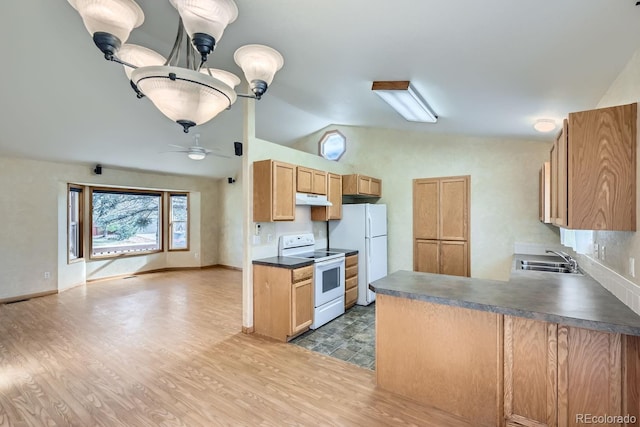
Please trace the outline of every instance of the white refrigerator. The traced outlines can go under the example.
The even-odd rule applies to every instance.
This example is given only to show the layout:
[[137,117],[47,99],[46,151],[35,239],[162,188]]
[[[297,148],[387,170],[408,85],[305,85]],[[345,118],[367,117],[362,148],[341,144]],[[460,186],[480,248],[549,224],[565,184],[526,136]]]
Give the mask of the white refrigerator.
[[387,275],[387,225],[386,204],[367,204],[347,204],[342,206],[342,219],[338,221],[330,221],[329,228],[329,244],[330,248],[351,249],[358,249],[358,305],[367,305],[375,301],[375,293],[369,290],[368,284]]

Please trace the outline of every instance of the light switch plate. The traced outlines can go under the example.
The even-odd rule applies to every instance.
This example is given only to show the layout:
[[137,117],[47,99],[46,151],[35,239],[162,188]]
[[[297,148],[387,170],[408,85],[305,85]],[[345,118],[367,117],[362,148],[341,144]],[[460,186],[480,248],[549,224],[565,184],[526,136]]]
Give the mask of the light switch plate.
[[629,274],[631,277],[635,277],[635,259],[632,257],[630,257],[629,260]]
[[606,247],[603,245],[601,245],[600,248],[600,259],[603,261],[607,260],[606,259]]
[[599,245],[598,243],[594,243],[593,253],[596,259],[599,259],[600,255],[599,254]]

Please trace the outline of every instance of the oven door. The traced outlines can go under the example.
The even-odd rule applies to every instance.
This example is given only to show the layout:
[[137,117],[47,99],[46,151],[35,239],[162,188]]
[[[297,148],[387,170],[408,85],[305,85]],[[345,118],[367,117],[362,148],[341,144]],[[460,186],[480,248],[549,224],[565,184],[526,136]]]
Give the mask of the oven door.
[[317,308],[344,295],[345,289],[345,257],[323,261],[315,262],[314,281],[314,306]]

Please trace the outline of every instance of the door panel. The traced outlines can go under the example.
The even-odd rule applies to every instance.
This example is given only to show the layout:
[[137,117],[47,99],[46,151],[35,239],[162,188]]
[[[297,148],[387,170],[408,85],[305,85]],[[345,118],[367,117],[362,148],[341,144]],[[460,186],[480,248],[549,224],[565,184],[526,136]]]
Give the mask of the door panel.
[[368,282],[367,285],[374,281],[384,277],[387,275],[387,236],[378,236],[367,240],[368,261],[367,270],[367,278]]
[[420,179],[414,181],[413,195],[414,235],[414,239],[438,239],[438,228],[439,220],[438,216],[439,194],[439,181],[436,179]]
[[414,270],[420,272],[434,273],[436,274],[440,273],[439,264],[440,263],[439,256],[440,251],[439,246],[439,242],[435,240],[415,240],[414,249]]
[[440,241],[440,273],[450,275],[468,277],[469,275],[467,258],[468,256],[468,244],[464,241]]
[[450,178],[442,179],[440,185],[440,226],[439,239],[444,240],[468,240],[468,177],[461,177],[459,178]]

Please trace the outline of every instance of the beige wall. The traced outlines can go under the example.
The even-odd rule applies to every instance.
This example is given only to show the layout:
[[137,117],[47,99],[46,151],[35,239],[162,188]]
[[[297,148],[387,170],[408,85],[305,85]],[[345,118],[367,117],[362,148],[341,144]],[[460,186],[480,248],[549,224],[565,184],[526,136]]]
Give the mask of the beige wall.
[[464,175],[471,175],[471,271],[473,277],[501,280],[508,279],[515,242],[550,244],[558,241],[558,230],[538,222],[538,170],[549,154],[550,143],[508,139],[482,138],[454,136],[359,127],[331,126],[297,142],[294,147],[313,153],[317,153],[317,141],[326,130],[336,128],[347,137],[347,150],[340,162],[349,164],[355,171],[383,179],[383,196],[379,202],[388,204],[388,240],[389,272],[400,270],[412,270],[412,180],[418,178]]
[[[0,157],[0,215],[3,219],[0,237],[0,299],[49,291],[61,290],[82,283],[86,280],[157,268],[176,266],[199,266],[216,264],[218,260],[218,184],[216,180],[104,168],[102,175],[93,175],[92,166]],[[185,191],[193,192],[191,203],[192,236],[191,251],[138,256],[82,263],[67,264],[66,253],[66,186],[69,182],[100,185]],[[44,279],[44,272],[50,272],[50,279]]]

